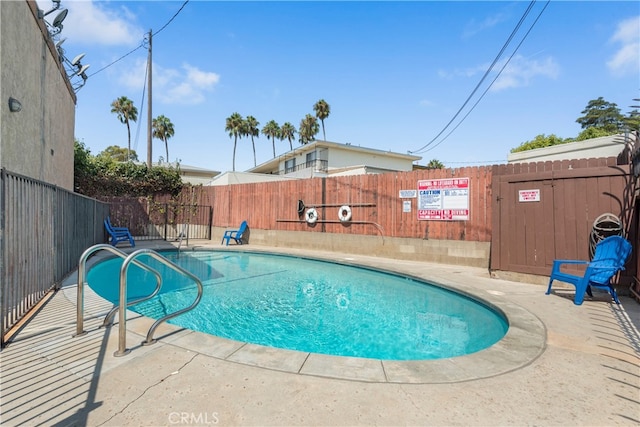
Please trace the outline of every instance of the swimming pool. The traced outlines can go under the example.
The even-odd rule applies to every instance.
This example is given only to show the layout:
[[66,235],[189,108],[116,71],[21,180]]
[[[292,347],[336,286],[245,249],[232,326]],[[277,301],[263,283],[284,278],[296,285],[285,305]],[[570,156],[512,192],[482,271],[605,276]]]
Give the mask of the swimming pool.
[[[388,360],[430,360],[470,354],[491,346],[506,334],[508,325],[504,316],[478,301],[425,282],[392,274],[328,262],[272,254],[220,251],[181,252],[160,252],[167,258],[193,273],[203,281],[204,291],[202,301],[195,310],[176,317],[168,322],[187,328],[238,341],[315,353]],[[165,284],[161,293],[152,300],[133,306],[132,310],[148,317],[157,318],[191,304],[196,292],[194,284],[162,266],[154,260],[143,256],[138,259],[162,272]],[[111,259],[97,264],[88,271],[87,282],[98,294],[114,303],[118,298],[118,278],[122,259]],[[156,283],[150,274],[130,266],[128,298],[137,298],[151,293]]]

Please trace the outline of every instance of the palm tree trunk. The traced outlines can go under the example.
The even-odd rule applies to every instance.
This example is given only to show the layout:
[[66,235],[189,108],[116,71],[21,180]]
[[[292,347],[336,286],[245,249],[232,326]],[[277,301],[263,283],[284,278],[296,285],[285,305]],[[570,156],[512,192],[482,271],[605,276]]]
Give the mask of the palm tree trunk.
[[166,137],[162,139],[164,139],[164,140],[166,151],[166,159],[167,163],[169,163],[168,146],[167,138]]
[[256,156],[255,147],[253,136],[251,137],[253,149],[254,161],[254,167],[257,166]]
[[131,150],[130,145],[131,137],[130,128],[128,120],[126,122],[128,134],[128,144],[127,157],[127,161],[128,163],[131,159],[131,153],[130,155]]
[[236,152],[237,140],[237,136],[235,136],[234,141],[233,157],[233,161],[232,163],[233,167],[232,169],[235,173],[235,160]]

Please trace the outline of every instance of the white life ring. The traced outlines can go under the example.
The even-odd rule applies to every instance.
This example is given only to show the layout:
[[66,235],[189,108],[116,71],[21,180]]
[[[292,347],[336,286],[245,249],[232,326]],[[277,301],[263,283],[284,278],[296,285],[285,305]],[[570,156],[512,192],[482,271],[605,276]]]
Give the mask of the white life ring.
[[348,205],[345,205],[341,206],[338,212],[338,216],[341,222],[347,222],[351,220],[352,214],[351,209]]
[[308,224],[313,224],[317,221],[318,217],[318,216],[317,212],[315,208],[309,208],[311,209],[307,209],[305,215],[305,219]]

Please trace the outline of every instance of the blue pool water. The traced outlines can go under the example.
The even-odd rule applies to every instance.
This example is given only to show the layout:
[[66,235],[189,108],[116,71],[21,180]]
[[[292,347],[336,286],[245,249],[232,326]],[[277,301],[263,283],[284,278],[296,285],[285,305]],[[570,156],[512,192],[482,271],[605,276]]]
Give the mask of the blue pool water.
[[[479,302],[456,293],[424,282],[392,274],[333,263],[278,255],[221,251],[195,251],[186,253],[161,252],[166,257],[194,274],[202,280],[204,287],[203,298],[197,308],[168,321],[179,326],[239,341],[308,352],[388,360],[422,360],[452,357],[476,352],[494,344],[506,334],[509,325],[502,315]],[[160,271],[164,278],[162,292],[151,300],[132,306],[133,311],[155,319],[191,304],[197,292],[195,284],[147,256],[140,256],[139,260]],[[87,280],[92,289],[104,298],[114,303],[118,301],[119,273],[123,261],[117,258],[98,263],[88,271]],[[131,265],[128,272],[128,297],[132,299],[150,294],[155,286],[155,280],[151,274]]]

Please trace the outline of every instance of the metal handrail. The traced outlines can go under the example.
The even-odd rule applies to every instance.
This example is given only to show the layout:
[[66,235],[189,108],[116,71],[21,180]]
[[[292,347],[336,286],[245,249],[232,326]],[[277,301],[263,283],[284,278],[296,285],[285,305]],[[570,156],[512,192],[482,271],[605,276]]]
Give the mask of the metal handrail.
[[[109,244],[97,244],[85,250],[79,259],[77,291],[77,324],[75,336],[80,336],[86,333],[83,328],[84,296],[84,286],[86,282],[86,260],[94,253],[101,250],[106,250],[124,259],[129,255]],[[135,265],[144,269],[155,275],[156,279],[156,289],[150,296],[132,301],[127,305],[133,305],[151,298],[157,294],[161,286],[161,277],[159,273],[150,267],[136,260]],[[112,318],[118,307],[116,306],[106,315],[103,326],[107,326],[109,318]]]
[[[127,302],[127,307],[138,304],[151,299],[157,295],[161,289],[162,281],[161,275],[156,271],[148,267],[148,271],[152,272],[156,277],[156,286],[153,292],[148,296],[133,300]],[[119,310],[119,305],[116,305],[108,312],[104,319],[102,327],[105,327],[110,325],[115,317],[115,313]],[[146,266],[143,264],[139,264],[138,261],[135,261],[135,265],[140,266]]]
[[131,351],[126,348],[126,332],[127,278],[127,271],[130,264],[136,262],[134,259],[142,255],[148,255],[167,266],[195,281],[198,287],[198,293],[195,300],[190,306],[167,315],[159,319],[150,327],[143,345],[148,345],[154,343],[153,335],[156,329],[161,323],[195,308],[200,301],[203,293],[203,286],[200,280],[196,276],[162,256],[155,251],[150,249],[139,249],[128,256],[123,263],[120,273],[120,296],[119,307],[126,307],[119,311],[119,334],[118,349],[113,355],[117,357],[127,355]]
[[178,239],[179,239],[178,247],[177,249],[178,257],[179,257],[182,244],[185,234],[187,237],[187,246],[188,244],[188,223],[185,223],[183,226],[182,231],[179,235]]

